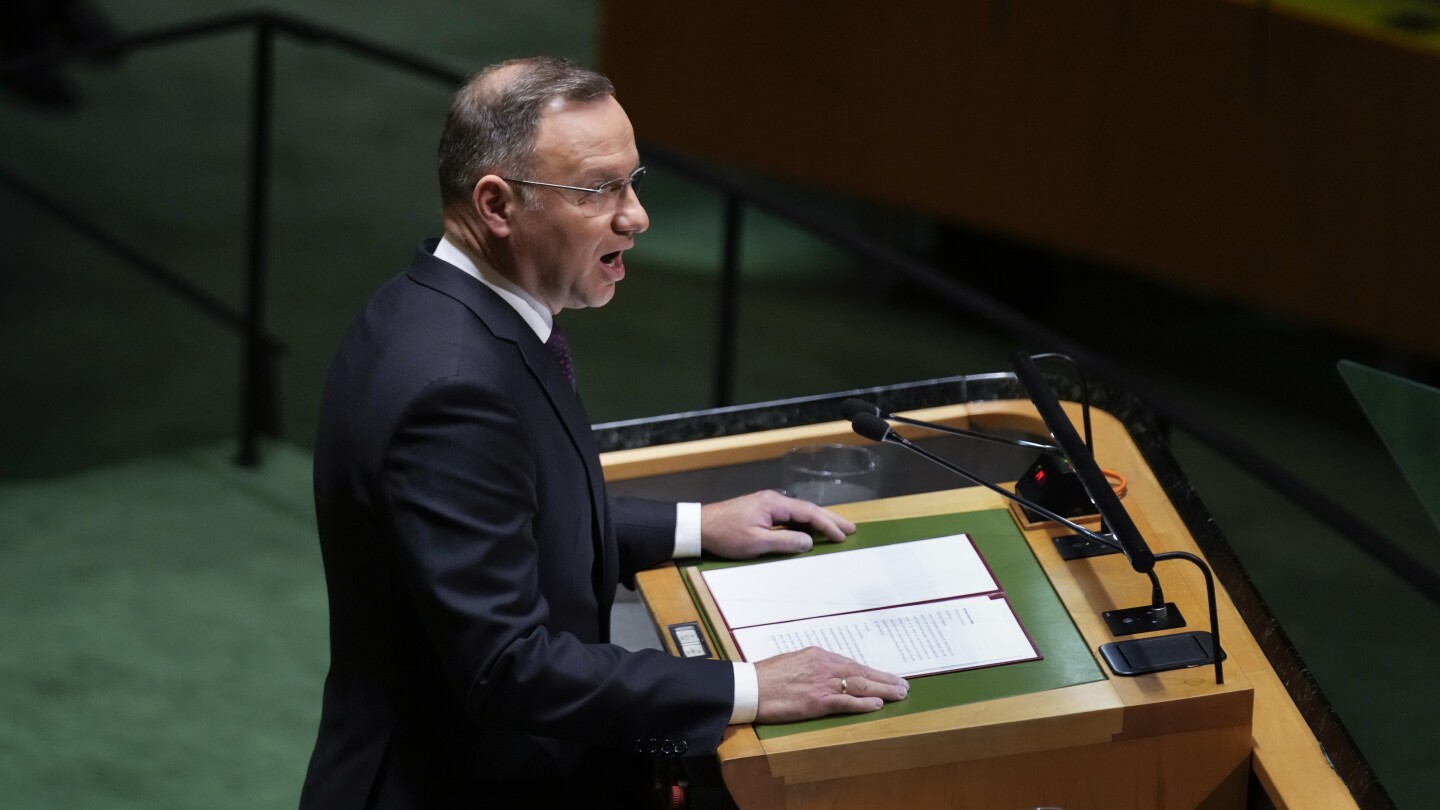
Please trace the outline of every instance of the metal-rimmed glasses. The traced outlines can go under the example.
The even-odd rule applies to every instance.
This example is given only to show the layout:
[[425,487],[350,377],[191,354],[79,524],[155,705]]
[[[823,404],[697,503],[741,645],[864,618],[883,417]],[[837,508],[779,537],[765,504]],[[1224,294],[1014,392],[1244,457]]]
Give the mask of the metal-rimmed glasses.
[[590,216],[612,213],[618,208],[628,186],[638,191],[646,173],[646,168],[640,165],[628,177],[611,180],[592,187],[581,187],[530,180],[502,177],[506,182],[579,192],[585,194],[576,203]]

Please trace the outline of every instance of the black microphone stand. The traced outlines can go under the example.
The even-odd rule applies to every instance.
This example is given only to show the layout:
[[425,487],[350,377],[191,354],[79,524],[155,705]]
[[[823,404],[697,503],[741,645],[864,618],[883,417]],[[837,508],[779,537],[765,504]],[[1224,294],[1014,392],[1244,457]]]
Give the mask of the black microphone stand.
[[1115,642],[1100,646],[1101,654],[1119,675],[1178,668],[1213,662],[1217,684],[1223,684],[1223,650],[1220,645],[1216,600],[1212,574],[1203,560],[1186,552],[1168,552],[1153,554],[1095,462],[1088,443],[1081,441],[1048,384],[1044,382],[1030,355],[1016,351],[1010,357],[1017,378],[1026,389],[1034,406],[1059,446],[1063,449],[1096,507],[1123,547],[1134,569],[1151,577],[1152,586],[1159,587],[1152,568],[1157,560],[1184,559],[1199,567],[1206,581],[1210,631],[1207,637],[1202,631]]
[[864,412],[885,420],[902,423],[945,434],[975,439],[1011,446],[1031,449],[1063,459],[1063,451],[1058,447],[1026,440],[1000,436],[918,420],[893,413],[887,413],[873,403],[857,398],[848,398],[841,403],[843,417],[853,422],[854,418]]

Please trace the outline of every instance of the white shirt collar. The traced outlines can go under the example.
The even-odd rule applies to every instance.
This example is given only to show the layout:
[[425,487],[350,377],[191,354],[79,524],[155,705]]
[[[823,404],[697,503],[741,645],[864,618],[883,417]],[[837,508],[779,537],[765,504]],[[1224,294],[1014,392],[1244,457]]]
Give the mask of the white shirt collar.
[[542,343],[547,342],[553,327],[553,316],[545,306],[513,282],[488,265],[482,262],[477,265],[470,257],[447,239],[442,237],[432,254],[437,258],[452,265],[472,276],[493,290],[520,315],[535,333]]

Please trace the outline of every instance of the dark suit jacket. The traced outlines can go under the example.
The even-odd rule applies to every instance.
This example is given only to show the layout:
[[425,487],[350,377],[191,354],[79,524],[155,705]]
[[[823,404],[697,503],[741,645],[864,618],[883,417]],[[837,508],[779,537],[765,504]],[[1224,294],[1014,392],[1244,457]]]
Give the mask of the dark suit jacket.
[[675,755],[713,752],[733,707],[733,671],[728,663],[679,660],[658,651],[632,653],[605,643],[617,579],[665,559],[673,549],[674,506],[645,501],[608,501],[588,418],[556,361],[516,312],[482,283],[430,255],[434,242],[422,245],[406,271],[375,293],[344,339],[326,381],[315,451],[316,511],[330,600],[332,663],[325,685],[321,724],[300,805],[309,808],[480,806],[499,781],[563,779],[586,751],[609,748]]

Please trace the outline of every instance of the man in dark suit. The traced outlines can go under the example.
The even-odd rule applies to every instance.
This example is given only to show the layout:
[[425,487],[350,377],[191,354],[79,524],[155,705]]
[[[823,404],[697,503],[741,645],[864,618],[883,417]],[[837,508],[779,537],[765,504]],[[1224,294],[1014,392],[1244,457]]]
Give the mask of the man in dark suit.
[[773,526],[803,524],[837,542],[855,527],[829,511],[769,491],[704,507],[607,498],[592,434],[563,351],[553,352],[554,317],[561,309],[604,305],[625,273],[623,254],[649,223],[633,187],[642,174],[631,126],[605,78],[566,61],[542,58],[504,63],[481,72],[455,96],[440,144],[445,237],[421,245],[407,271],[378,290],[342,341],[326,382],[315,452],[317,518],[330,598],[332,663],[326,682],[319,734],[301,801],[302,807],[475,807],[503,796],[500,806],[539,806],[625,790],[626,757],[712,754],[727,722],[778,721],[875,709],[906,694],[904,680],[814,648],[753,664],[676,659],[658,651],[630,652],[607,643],[610,610],[618,580],[673,556],[708,551],[733,558],[810,548],[810,534]]

